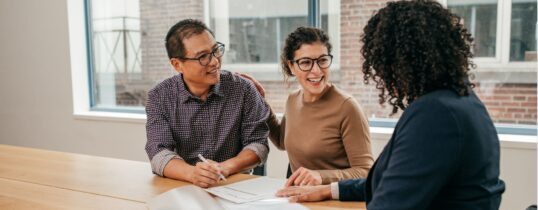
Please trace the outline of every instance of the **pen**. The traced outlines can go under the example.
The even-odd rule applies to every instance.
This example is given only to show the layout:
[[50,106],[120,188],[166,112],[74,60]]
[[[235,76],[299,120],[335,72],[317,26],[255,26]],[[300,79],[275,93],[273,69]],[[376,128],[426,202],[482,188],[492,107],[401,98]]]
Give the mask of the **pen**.
[[[209,163],[207,159],[206,159],[200,154],[198,154],[199,159],[200,159],[205,163]],[[225,180],[223,181],[227,181],[227,180],[220,172],[218,174],[220,179]]]

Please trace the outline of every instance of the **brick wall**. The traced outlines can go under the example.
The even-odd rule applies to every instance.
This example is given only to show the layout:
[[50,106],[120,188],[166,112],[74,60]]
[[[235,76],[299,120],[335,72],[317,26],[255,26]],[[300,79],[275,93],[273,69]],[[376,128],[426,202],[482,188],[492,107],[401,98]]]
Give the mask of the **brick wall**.
[[537,93],[536,84],[483,84],[477,83],[477,87],[475,89],[479,96],[486,106],[491,116],[496,122],[501,123],[534,124],[536,124],[537,112]]
[[116,104],[122,106],[145,106],[147,98],[147,91],[164,79],[176,74],[175,70],[170,66],[165,47],[165,37],[170,27],[179,21],[187,18],[202,19],[204,10],[203,1],[195,0],[176,0],[172,1],[140,0],[140,7],[141,40],[140,47],[142,60],[141,65],[143,73],[140,78],[134,79],[128,79],[128,82],[123,81],[123,76],[116,74]]
[[363,81],[363,75],[361,71],[362,59],[360,59],[360,48],[362,47],[360,43],[360,37],[364,26],[375,11],[383,7],[386,1],[374,0],[341,0],[341,11],[340,25],[341,31],[340,39],[341,49],[341,76],[340,87],[352,94],[363,108],[368,117],[373,117],[396,118],[400,115],[390,116],[392,108],[389,106],[383,107],[379,106],[378,90],[372,85],[365,85]]
[[[384,108],[378,104],[378,91],[373,84],[365,85],[361,71],[360,46],[359,39],[363,28],[370,16],[378,9],[384,6],[386,0],[341,0],[340,67],[340,71],[333,71],[332,74],[338,74],[339,81],[332,80],[334,84],[351,94],[355,97],[369,117],[398,118],[401,112],[393,116],[389,115],[393,108],[387,104]],[[164,38],[169,28],[179,20],[186,18],[203,18],[203,1],[189,0],[170,1],[165,3],[153,0],[142,0],[140,3],[141,13],[142,45],[142,65],[146,89],[147,90],[163,79],[175,74],[169,65],[164,46]],[[537,113],[536,106],[537,95],[536,84],[521,84],[481,83],[477,82],[476,92],[486,105],[495,122],[502,123],[536,124]],[[261,81],[267,91],[266,98],[276,112],[283,112],[288,93],[299,87],[292,77],[287,85],[282,81]],[[121,94],[125,104],[134,104],[132,94]],[[137,91],[134,95],[141,95]]]
[[175,71],[170,66],[165,47],[165,37],[170,27],[179,21],[186,18],[203,19],[203,1],[195,0],[180,0],[168,1],[146,0],[140,0],[140,11],[142,38],[141,42],[142,62],[142,68],[145,76],[144,80],[157,81],[162,81],[163,79],[175,74]]

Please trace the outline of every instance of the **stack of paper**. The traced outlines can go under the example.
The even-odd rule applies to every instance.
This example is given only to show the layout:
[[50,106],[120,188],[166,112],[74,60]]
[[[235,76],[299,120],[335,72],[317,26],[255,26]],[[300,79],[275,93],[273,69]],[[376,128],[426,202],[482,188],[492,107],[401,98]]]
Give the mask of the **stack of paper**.
[[216,187],[206,189],[206,191],[214,195],[236,203],[242,203],[255,201],[267,198],[274,198],[276,191],[283,187],[286,181],[287,180],[264,177],[259,177],[257,178],[251,179],[227,185]]
[[234,203],[230,201],[217,197],[216,199],[223,208],[225,210],[308,210],[307,208],[299,204],[295,203],[289,203],[287,198],[274,198],[264,199],[256,201],[238,204],[239,203]]
[[221,210],[224,208],[213,199],[211,195],[210,195],[201,188],[193,185],[190,185],[182,187],[176,188],[159,195],[152,199],[147,203],[150,210]]

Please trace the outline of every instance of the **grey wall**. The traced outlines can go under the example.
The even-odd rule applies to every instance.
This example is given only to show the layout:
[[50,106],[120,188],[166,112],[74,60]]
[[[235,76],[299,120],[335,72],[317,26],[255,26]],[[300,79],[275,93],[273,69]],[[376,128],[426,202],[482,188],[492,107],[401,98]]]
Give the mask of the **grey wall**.
[[50,0],[46,1],[34,0],[0,0],[0,143],[80,153],[138,160],[147,160],[143,147],[145,143],[145,131],[143,123],[124,123],[108,121],[97,121],[74,119],[73,111],[67,13],[67,0]]

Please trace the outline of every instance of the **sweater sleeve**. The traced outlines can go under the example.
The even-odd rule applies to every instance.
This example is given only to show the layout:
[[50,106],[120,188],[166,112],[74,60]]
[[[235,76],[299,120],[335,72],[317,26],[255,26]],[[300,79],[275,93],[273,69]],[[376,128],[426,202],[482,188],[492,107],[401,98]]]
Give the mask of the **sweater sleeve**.
[[340,180],[358,178],[366,178],[370,169],[374,162],[371,148],[369,128],[367,118],[358,104],[353,98],[347,98],[342,105],[342,119],[340,129],[342,140],[349,164],[350,168],[335,170],[319,170],[322,178],[322,183],[326,184]]
[[269,136],[269,138],[273,143],[279,150],[285,150],[284,139],[285,119],[285,115],[279,123],[279,120],[278,120],[276,115],[272,109],[270,109],[270,116],[267,122],[270,131]]

